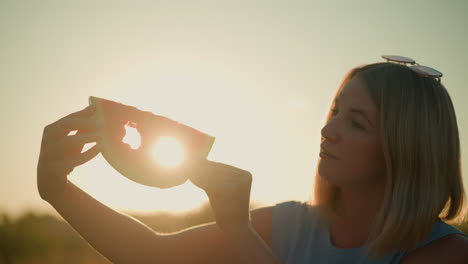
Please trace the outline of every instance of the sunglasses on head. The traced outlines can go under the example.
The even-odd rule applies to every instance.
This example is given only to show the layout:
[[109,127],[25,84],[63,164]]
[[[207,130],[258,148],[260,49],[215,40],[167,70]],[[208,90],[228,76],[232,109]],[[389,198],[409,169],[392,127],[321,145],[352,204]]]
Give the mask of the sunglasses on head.
[[397,63],[407,65],[405,64],[410,64],[413,66],[409,66],[410,69],[419,74],[425,77],[432,77],[438,80],[439,84],[440,82],[440,78],[444,75],[440,72],[432,68],[418,64],[412,59],[407,57],[391,55],[382,55],[382,58],[386,59],[388,63],[389,62],[395,62]]

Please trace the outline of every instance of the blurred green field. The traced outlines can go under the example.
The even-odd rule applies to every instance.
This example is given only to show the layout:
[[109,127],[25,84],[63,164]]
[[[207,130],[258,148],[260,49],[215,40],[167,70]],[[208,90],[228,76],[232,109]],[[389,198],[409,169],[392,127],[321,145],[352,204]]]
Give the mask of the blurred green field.
[[[51,264],[58,263],[80,264],[111,263],[97,252],[70,227],[65,221],[54,216],[30,212],[14,219],[5,214],[0,215],[0,264],[7,264],[12,263],[27,264],[32,263],[36,264],[45,263]],[[186,214],[174,214],[166,212],[157,212],[146,215],[140,215],[130,214],[150,227],[157,232],[162,233],[174,232],[192,226],[213,221],[213,216],[208,203]],[[461,225],[454,226],[466,233],[468,232],[468,222]],[[255,208],[255,204],[251,208]]]
[[[14,219],[5,214],[0,215],[0,264],[19,263],[23,264],[56,263],[84,264],[103,263],[111,263],[96,251],[76,232],[62,219],[46,214],[38,214],[30,212]],[[175,214],[167,212],[157,212],[145,215],[140,215],[129,213],[128,214],[138,219],[150,227],[157,232],[162,233],[174,232],[192,226],[213,221],[213,217],[209,204],[205,204],[197,209],[185,214]]]

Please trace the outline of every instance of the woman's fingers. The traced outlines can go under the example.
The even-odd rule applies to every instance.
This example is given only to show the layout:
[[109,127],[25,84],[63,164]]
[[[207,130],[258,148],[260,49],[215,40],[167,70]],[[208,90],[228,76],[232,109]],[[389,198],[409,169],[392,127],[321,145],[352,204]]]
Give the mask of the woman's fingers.
[[70,174],[74,169],[76,167],[85,163],[93,158],[100,153],[99,145],[95,145],[85,152],[65,158],[61,160],[55,160],[50,163],[49,168],[54,172],[53,174],[61,175],[65,176]]
[[227,164],[216,162],[204,160],[197,163],[194,168],[190,178],[190,181],[198,187],[208,192],[227,188],[228,189],[236,189],[237,186],[250,185],[251,181],[251,176],[249,172],[232,166]]
[[68,115],[60,119],[53,123],[46,126],[44,130],[44,138],[48,140],[49,139],[56,139],[62,136],[66,136],[70,131],[81,129],[95,129],[97,125],[95,121],[90,118],[95,112],[95,106],[89,106],[84,109]]
[[46,131],[47,135],[46,136],[48,140],[56,140],[63,137],[68,135],[72,131],[78,130],[89,131],[95,131],[99,128],[99,124],[94,119],[76,118],[68,118],[64,119],[61,119],[55,123],[51,124],[48,131]]
[[216,224],[223,230],[235,230],[239,227],[245,227],[249,221],[249,211],[250,191],[252,179],[250,172],[222,163],[207,161],[201,161],[195,167],[191,175],[190,180],[194,184],[205,191],[208,197],[215,216]]
[[85,133],[81,132],[74,135],[64,137],[58,141],[55,147],[54,153],[59,157],[64,156],[71,154],[76,154],[80,153],[82,149],[85,144],[99,141],[102,137],[97,133]]
[[91,117],[94,113],[96,109],[96,106],[92,105],[91,105],[81,110],[70,114],[64,117],[65,118],[80,118]]
[[75,155],[71,157],[65,161],[66,166],[73,168],[83,164],[92,159],[97,155],[100,153],[100,147],[99,145],[95,145],[86,151],[77,155]]
[[[98,132],[99,125],[90,117],[94,112],[93,106],[82,110],[66,116],[53,123],[46,126],[43,133],[40,153],[37,168],[37,181],[39,193],[42,198],[46,200],[55,199],[59,193],[63,191],[67,183],[67,176],[72,172],[74,168],[94,158],[100,151],[99,143],[82,153],[82,149],[86,143],[98,142],[100,139]],[[69,132],[77,130],[76,135],[69,135]]]
[[212,174],[216,173],[212,170],[210,170],[210,166],[211,167],[209,163],[211,161],[204,161],[204,160],[196,163],[193,167],[191,171],[190,177],[190,181],[195,185],[200,188],[204,190],[208,189],[209,182],[207,174]]

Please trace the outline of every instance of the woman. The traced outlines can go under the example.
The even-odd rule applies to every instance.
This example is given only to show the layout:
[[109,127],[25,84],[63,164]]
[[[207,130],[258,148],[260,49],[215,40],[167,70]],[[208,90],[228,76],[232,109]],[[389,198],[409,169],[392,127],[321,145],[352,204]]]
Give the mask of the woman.
[[[217,221],[171,234],[157,234],[140,222],[100,203],[67,180],[67,175],[76,167],[90,160],[99,153],[99,144],[84,153],[80,153],[85,143],[99,142],[98,125],[91,118],[94,109],[90,107],[65,117],[47,126],[44,130],[38,166],[37,180],[40,196],[48,202],[99,252],[115,263],[468,263],[468,238],[460,231],[440,220],[461,221],[465,199],[460,169],[460,150],[457,124],[451,100],[445,88],[434,78],[419,74],[404,65],[386,62],[367,65],[352,69],[346,76],[338,90],[326,123],[322,130],[321,151],[315,179],[315,199],[308,202],[290,201],[248,212],[252,175],[247,171],[225,164],[207,161],[193,170],[190,180],[207,193]],[[76,135],[66,136],[73,130],[80,131]]]

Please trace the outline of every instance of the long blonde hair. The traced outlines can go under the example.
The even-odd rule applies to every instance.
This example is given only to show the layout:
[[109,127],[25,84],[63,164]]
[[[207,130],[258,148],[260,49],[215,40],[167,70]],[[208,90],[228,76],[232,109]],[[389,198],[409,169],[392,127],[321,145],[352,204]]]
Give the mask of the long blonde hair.
[[[358,75],[364,82],[368,92],[379,111],[380,119],[381,143],[386,165],[386,181],[384,197],[379,211],[371,227],[367,243],[370,255],[376,257],[383,256],[396,248],[401,252],[412,249],[428,236],[434,223],[438,217],[450,223],[462,223],[465,219],[465,196],[461,174],[459,133],[455,113],[451,99],[445,87],[435,79],[418,75],[406,66],[392,63],[378,63],[356,67],[349,71],[338,89],[337,95],[349,80]],[[316,171],[315,177],[314,195],[312,204],[318,205],[319,213],[323,216],[336,209],[340,197],[338,187],[324,180]],[[331,118],[329,113],[327,121]]]

